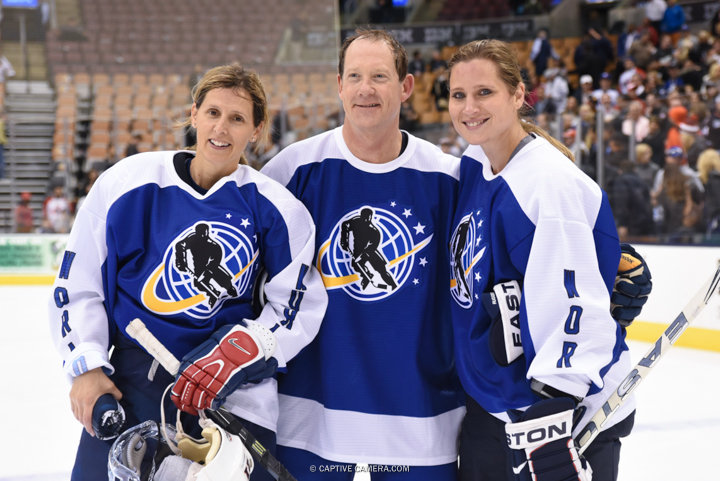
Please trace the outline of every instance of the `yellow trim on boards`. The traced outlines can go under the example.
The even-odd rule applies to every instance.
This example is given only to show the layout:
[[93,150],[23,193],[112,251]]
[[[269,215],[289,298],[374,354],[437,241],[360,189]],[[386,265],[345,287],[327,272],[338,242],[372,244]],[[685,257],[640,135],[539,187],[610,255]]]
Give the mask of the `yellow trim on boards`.
[[52,285],[55,279],[56,275],[26,275],[15,274],[11,275],[0,275],[0,285],[15,285],[19,286],[26,285],[24,286],[37,285]]
[[[689,327],[680,337],[676,342],[675,346],[712,351],[716,352],[720,352],[720,330],[707,329],[696,327]],[[656,341],[669,326],[657,323],[638,321],[634,321],[627,331],[627,338],[633,340],[652,343]]]

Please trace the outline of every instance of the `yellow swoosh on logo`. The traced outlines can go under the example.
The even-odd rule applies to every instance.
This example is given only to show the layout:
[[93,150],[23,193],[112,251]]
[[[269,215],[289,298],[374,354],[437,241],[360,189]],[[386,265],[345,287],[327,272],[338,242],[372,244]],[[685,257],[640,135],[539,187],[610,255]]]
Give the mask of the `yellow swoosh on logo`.
[[[330,241],[325,242],[319,250],[318,257],[317,268],[320,273],[326,289],[332,289],[342,287],[353,283],[359,280],[358,273],[340,277],[335,277],[326,275],[322,272],[321,265],[322,259],[325,252],[329,247]],[[411,250],[404,254],[390,261],[387,265],[391,267],[400,262],[404,259],[418,252],[428,245],[432,239],[433,235],[431,234],[430,236],[422,241]]]
[[[208,297],[204,294],[198,294],[189,298],[177,301],[169,301],[160,299],[154,295],[156,285],[166,265],[162,263],[153,273],[145,285],[142,292],[142,300],[146,307],[152,311],[161,314],[172,314],[177,313],[195,306],[204,301]],[[236,281],[254,262],[257,258],[259,251],[257,251],[254,256],[242,270],[233,277]]]
[[142,293],[142,300],[146,307],[152,311],[161,314],[169,314],[176,313],[189,308],[193,307],[206,299],[205,294],[199,294],[189,298],[178,301],[167,301],[157,298],[154,294],[155,288],[160,277],[166,265],[162,263],[154,272],[146,283]]
[[[471,271],[474,266],[480,259],[483,255],[486,248],[487,247],[483,247],[479,253],[474,257],[469,267],[465,270],[464,275],[467,276],[467,274]],[[451,289],[456,287],[457,285],[456,279],[452,278],[454,279],[451,279],[450,284]]]

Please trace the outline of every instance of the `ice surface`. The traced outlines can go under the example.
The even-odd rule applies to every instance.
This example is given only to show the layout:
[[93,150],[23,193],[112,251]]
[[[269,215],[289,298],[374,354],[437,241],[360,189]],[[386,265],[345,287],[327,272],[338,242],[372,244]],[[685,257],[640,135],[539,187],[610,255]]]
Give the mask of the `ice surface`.
[[[4,331],[0,338],[0,363],[5,373],[0,398],[0,416],[4,430],[0,440],[0,481],[69,481],[81,427],[72,414],[68,397],[69,386],[61,370],[61,360],[51,343],[46,308],[52,289],[48,286],[0,286],[0,309]],[[637,390],[638,408],[634,433],[623,441],[619,481],[647,480],[662,481],[719,479],[713,459],[717,458],[717,443],[709,442],[720,434],[720,412],[717,408],[720,397],[720,353],[698,351],[678,347],[671,349]],[[651,346],[645,343],[629,342],[634,362],[638,361]],[[356,481],[368,481],[369,475],[357,476]],[[302,480],[301,472],[294,475]]]

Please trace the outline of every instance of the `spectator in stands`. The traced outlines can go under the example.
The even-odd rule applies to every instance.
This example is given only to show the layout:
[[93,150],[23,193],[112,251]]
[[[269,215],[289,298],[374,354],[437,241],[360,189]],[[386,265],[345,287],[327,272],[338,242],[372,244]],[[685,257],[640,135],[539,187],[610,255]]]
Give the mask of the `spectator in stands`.
[[663,0],[649,0],[645,5],[645,15],[648,20],[653,27],[659,32],[660,31],[661,23],[664,17],[665,11],[667,8],[667,3]]
[[635,173],[643,182],[647,186],[648,190],[652,190],[654,180],[660,168],[658,164],[652,162],[653,150],[649,144],[644,143],[640,143],[635,146],[636,160],[637,164],[634,169]]
[[628,56],[633,58],[638,68],[643,70],[647,70],[654,56],[656,49],[650,39],[650,32],[644,32],[631,46],[628,51]]
[[688,116],[685,122],[680,124],[680,132],[683,149],[685,149],[688,166],[692,169],[696,168],[699,155],[708,148],[710,144],[702,133],[699,127],[696,115],[693,114]]
[[400,129],[405,131],[412,132],[417,128],[417,124],[419,119],[419,115],[414,109],[411,102],[407,100],[401,103],[400,118]]
[[603,94],[607,94],[609,96],[612,105],[615,105],[620,94],[618,91],[612,88],[612,84],[611,75],[607,72],[603,72],[600,76],[600,88],[594,91],[593,95],[597,101],[598,106],[600,106]]
[[668,0],[668,5],[665,11],[661,22],[660,29],[663,33],[668,33],[671,37],[675,46],[680,37],[680,32],[684,24],[685,26],[685,16],[684,11],[681,6],[677,2],[677,0]]
[[31,233],[34,227],[33,212],[29,205],[31,198],[31,193],[27,191],[23,191],[20,195],[21,198],[20,202],[16,207],[14,213],[14,233]]
[[560,57],[548,40],[548,30],[543,28],[538,31],[536,37],[533,42],[529,58],[533,63],[535,67],[535,74],[538,78],[543,75],[548,66],[549,59],[553,58],[559,61]]
[[626,57],[624,61],[624,69],[625,69],[618,79],[618,87],[620,94],[627,95],[628,91],[628,86],[631,82],[634,74],[639,73],[644,76],[644,72],[639,69],[636,65],[635,60],[631,57]]
[[661,67],[666,68],[673,62],[674,58],[674,47],[672,43],[672,38],[667,34],[663,34],[660,38],[660,42],[658,47],[654,55],[654,59]]
[[589,28],[587,31],[592,40],[594,51],[598,60],[598,69],[603,72],[609,64],[614,60],[614,48],[612,42],[608,39],[605,31],[603,30],[599,32],[593,28]]
[[441,69],[444,71],[447,69],[447,62],[443,59],[440,51],[435,49],[432,53],[432,57],[430,65],[431,72],[436,72]]
[[[557,110],[553,100],[546,92],[546,85],[541,83],[536,86],[534,93],[537,99],[534,105],[535,114],[538,118],[540,115],[548,116],[554,116]],[[538,125],[540,125],[539,121],[538,119]],[[544,130],[547,130],[543,127]]]
[[97,170],[92,167],[88,172],[80,187],[81,194],[77,202],[75,210],[77,213],[85,200],[87,195],[97,179],[101,173]]
[[448,111],[448,106],[449,92],[448,87],[447,68],[439,67],[436,71],[437,74],[433,84],[432,94],[435,100],[436,107],[438,111]]
[[650,192],[648,187],[635,172],[635,164],[627,159],[620,163],[617,175],[608,188],[608,195],[620,240],[625,242],[629,236],[651,235],[654,231],[653,214]]
[[632,45],[640,36],[640,31],[633,22],[618,36],[617,43],[617,58],[624,58],[629,54],[627,53]]
[[654,207],[654,218],[656,226],[656,231],[661,234],[665,234],[679,229],[681,225],[682,211],[684,210],[686,177],[680,172],[677,165],[667,165],[663,170],[663,181],[658,188],[652,192],[651,196]]
[[6,114],[3,112],[0,116],[0,182],[9,182],[9,179],[5,179],[5,172],[4,149],[7,142],[6,130],[5,128]]
[[668,113],[668,119],[670,123],[670,126],[667,133],[664,151],[672,147],[682,147],[682,142],[680,134],[680,124],[685,122],[687,119],[687,108],[681,105],[671,107]]
[[659,167],[662,168],[664,164],[665,138],[666,136],[662,126],[663,122],[658,116],[649,116],[649,134],[641,142],[648,145],[652,148],[652,154],[651,161]]
[[546,94],[554,103],[557,114],[561,114],[565,111],[569,94],[569,87],[566,79],[558,67],[553,67],[545,70],[544,74],[546,81],[545,88]]
[[45,205],[45,218],[48,222],[50,227],[54,233],[68,233],[70,229],[70,204],[65,194],[63,186],[57,184],[53,190],[53,194]]
[[618,168],[620,167],[621,162],[629,158],[628,147],[628,137],[621,132],[614,132],[611,136],[608,145],[608,152],[605,158],[606,163]]
[[575,89],[574,95],[580,105],[587,104],[596,104],[597,102],[593,95],[593,78],[589,75],[582,75],[580,78],[580,87],[577,89]]
[[628,101],[632,101],[644,98],[646,94],[645,89],[645,85],[643,77],[637,72],[633,74],[630,82],[627,86],[628,89],[627,98]]
[[126,148],[125,157],[128,157],[139,153],[138,145],[142,138],[141,134],[134,134],[131,138]]
[[680,171],[693,185],[695,189],[702,194],[704,192],[704,188],[700,180],[697,172],[690,168],[687,164],[685,153],[681,147],[671,147],[665,151],[665,167],[658,171],[653,186],[653,193],[656,194],[660,192],[663,182],[665,169],[670,165],[677,165]]
[[599,84],[599,79],[602,72],[590,38],[585,38],[580,45],[577,46],[574,55],[574,61],[576,68],[576,73],[583,78],[590,78],[591,88],[597,88]]
[[640,33],[644,33],[647,32],[650,36],[650,41],[652,42],[653,46],[657,47],[659,43],[659,30],[655,28],[652,24],[648,18],[644,18],[641,26],[639,30]]
[[667,117],[667,111],[665,107],[664,103],[661,98],[659,98],[657,94],[649,92],[648,93],[645,99],[645,110],[644,114],[649,118],[655,116],[659,119],[663,119]]
[[620,113],[618,108],[612,103],[611,98],[609,94],[606,93],[601,95],[600,99],[600,103],[596,109],[602,113],[604,122],[612,122],[618,117]]
[[705,221],[708,234],[717,236],[720,232],[720,154],[714,149],[707,149],[699,156],[698,163],[698,174],[705,190]]
[[378,23],[393,23],[396,21],[395,10],[392,0],[377,0]]
[[707,130],[707,138],[714,149],[720,149],[720,94],[714,98],[714,108],[707,122],[706,128]]
[[664,91],[668,94],[675,91],[680,92],[683,90],[684,82],[680,75],[681,72],[679,63],[674,61],[669,65],[668,70],[668,78],[663,86]]
[[409,64],[409,73],[416,77],[417,82],[417,78],[425,72],[425,63],[422,58],[420,51],[416,50],[413,54],[413,57]]
[[663,84],[662,75],[656,71],[653,70],[647,73],[644,84],[645,96],[646,103],[649,95],[653,95],[655,98],[660,97],[664,98],[666,95]]
[[622,123],[622,133],[627,136],[633,135],[633,128],[634,130],[634,135],[637,142],[641,142],[649,133],[649,119],[643,115],[643,103],[637,100],[630,103],[627,115],[625,119]]
[[685,86],[691,86],[694,92],[700,91],[703,83],[703,73],[701,68],[691,59],[687,58],[683,64],[680,74],[680,78]]
[[0,46],[0,84],[4,84],[9,78],[15,76],[16,73],[12,65],[3,53],[2,50],[2,46]]
[[[708,74],[704,75],[702,81],[702,85],[700,91],[703,96],[708,96],[708,90],[714,88],[716,92],[720,86],[720,64],[714,62],[709,68]],[[708,98],[714,98],[713,96]]]

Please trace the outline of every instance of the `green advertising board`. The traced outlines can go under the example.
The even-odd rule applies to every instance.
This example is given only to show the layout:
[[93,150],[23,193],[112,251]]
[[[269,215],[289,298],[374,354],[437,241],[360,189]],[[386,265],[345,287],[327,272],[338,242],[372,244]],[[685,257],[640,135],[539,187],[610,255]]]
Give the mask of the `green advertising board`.
[[0,235],[0,284],[39,284],[51,283],[62,261],[68,236],[47,234],[43,235],[29,234],[27,235]]

